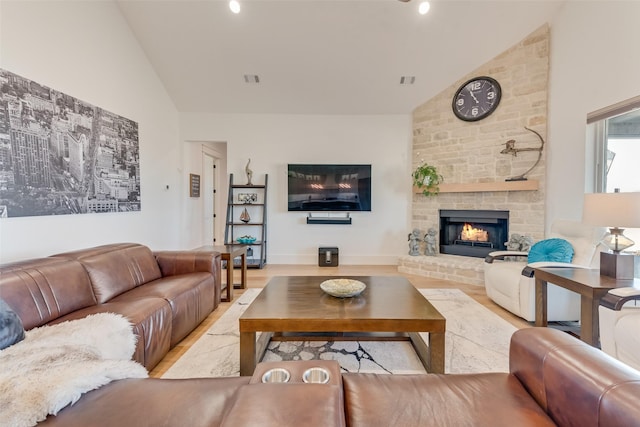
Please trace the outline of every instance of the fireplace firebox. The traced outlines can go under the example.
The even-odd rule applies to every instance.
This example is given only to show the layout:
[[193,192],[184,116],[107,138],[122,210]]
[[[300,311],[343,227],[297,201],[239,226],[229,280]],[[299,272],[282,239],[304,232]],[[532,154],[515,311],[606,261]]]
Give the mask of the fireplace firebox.
[[440,253],[483,258],[492,251],[506,250],[505,244],[508,240],[509,228],[509,211],[483,210],[440,210],[440,224],[439,243]]

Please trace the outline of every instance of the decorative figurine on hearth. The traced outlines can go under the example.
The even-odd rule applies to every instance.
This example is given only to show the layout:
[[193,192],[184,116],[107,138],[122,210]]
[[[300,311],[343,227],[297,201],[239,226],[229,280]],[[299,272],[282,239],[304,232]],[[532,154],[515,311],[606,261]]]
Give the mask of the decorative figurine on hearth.
[[437,232],[434,227],[430,227],[424,237],[424,241],[426,242],[425,253],[426,256],[436,256],[436,236]]
[[421,231],[415,227],[412,232],[412,233],[408,234],[409,248],[409,256],[420,256],[420,239]]
[[521,235],[517,233],[513,233],[510,238],[509,241],[505,242],[505,243],[507,250],[512,251],[520,251],[521,243],[522,236]]
[[524,235],[520,237],[520,251],[527,252],[531,249],[531,247],[534,243],[533,237]]

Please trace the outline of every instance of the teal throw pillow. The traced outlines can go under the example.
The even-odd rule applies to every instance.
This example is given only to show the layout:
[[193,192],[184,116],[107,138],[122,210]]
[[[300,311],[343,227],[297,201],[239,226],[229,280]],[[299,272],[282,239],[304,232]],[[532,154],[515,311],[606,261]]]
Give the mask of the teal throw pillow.
[[574,249],[568,241],[558,238],[552,238],[536,242],[531,248],[528,255],[528,263],[541,262],[558,262],[571,263],[574,255]]

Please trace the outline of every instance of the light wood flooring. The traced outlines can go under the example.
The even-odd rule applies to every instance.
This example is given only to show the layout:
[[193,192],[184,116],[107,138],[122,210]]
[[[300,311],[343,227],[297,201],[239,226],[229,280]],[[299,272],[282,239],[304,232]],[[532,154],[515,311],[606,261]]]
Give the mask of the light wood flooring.
[[[456,288],[461,290],[481,304],[486,307],[518,328],[531,327],[531,324],[505,310],[491,301],[486,295],[484,287],[425,277],[399,273],[396,265],[380,266],[353,266],[323,267],[303,265],[265,265],[264,269],[249,269],[247,273],[247,283],[249,288],[263,288],[272,276],[352,276],[397,275],[405,277],[417,288]],[[161,377],[211,326],[214,322],[220,318],[232,304],[232,302],[222,302],[194,331],[169,352],[164,358],[150,373],[150,377]],[[234,300],[238,298],[244,291],[237,288],[234,292]],[[240,281],[240,271],[234,271],[236,283]],[[223,272],[223,281],[225,276]]]

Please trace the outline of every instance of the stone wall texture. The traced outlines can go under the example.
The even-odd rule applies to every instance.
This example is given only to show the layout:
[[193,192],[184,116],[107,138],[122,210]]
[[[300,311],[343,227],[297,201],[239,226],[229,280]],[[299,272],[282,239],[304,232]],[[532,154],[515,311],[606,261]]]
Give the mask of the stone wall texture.
[[[541,145],[535,134],[525,129],[527,127],[539,133],[547,144],[547,94],[549,67],[549,27],[544,25],[519,43],[457,81],[433,98],[416,108],[413,113],[412,169],[423,163],[434,165],[447,183],[453,184],[503,182],[508,178],[521,175],[534,164],[539,155],[537,151],[520,152],[516,156],[500,153],[505,147],[506,141],[514,139],[516,148],[535,148]],[[534,191],[509,191],[444,193],[429,197],[420,194],[413,194],[412,217],[412,228],[419,228],[424,234],[430,226],[438,229],[439,209],[471,209],[508,210],[510,214],[510,232],[532,236],[536,242],[544,237],[546,148],[540,162],[526,177],[539,182],[539,189]],[[452,110],[452,100],[458,88],[466,81],[476,76],[489,76],[500,82],[502,93],[501,101],[495,112],[481,121],[467,122],[457,119]],[[430,259],[427,264],[438,264],[437,259]]]

